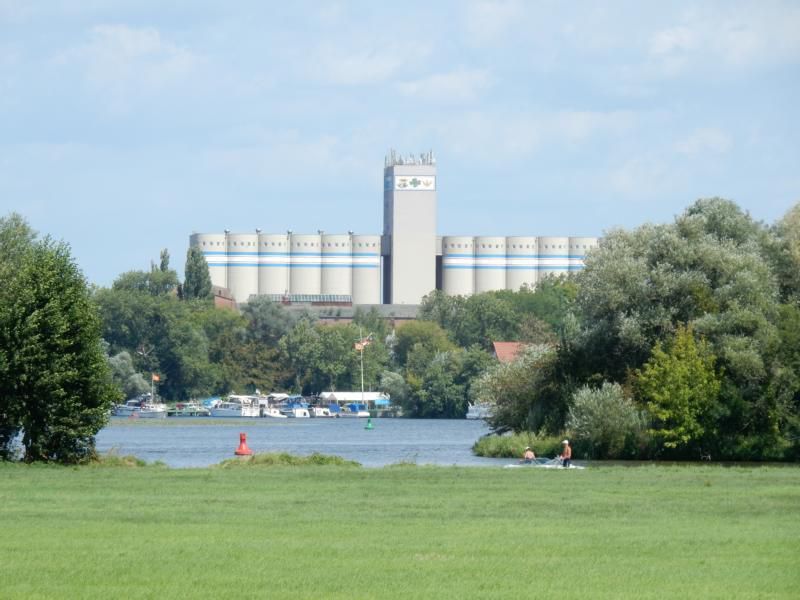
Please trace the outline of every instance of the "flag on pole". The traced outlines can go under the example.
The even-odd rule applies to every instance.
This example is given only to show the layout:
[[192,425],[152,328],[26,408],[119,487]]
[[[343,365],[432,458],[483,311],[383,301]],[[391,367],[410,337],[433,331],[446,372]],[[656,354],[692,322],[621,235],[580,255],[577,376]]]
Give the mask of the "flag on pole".
[[361,351],[373,341],[369,338],[365,338],[355,342],[354,348],[358,351]]
[[152,376],[152,381],[155,382],[159,382],[160,380],[160,376],[157,374],[153,373]]

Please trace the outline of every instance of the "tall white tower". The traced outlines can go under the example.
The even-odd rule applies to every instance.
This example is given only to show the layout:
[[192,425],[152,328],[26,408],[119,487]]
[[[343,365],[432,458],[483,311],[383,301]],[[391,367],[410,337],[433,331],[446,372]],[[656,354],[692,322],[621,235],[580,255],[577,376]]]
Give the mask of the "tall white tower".
[[402,156],[391,150],[385,161],[384,180],[384,303],[401,304],[419,304],[423,296],[434,290],[436,283],[436,165],[432,152],[420,155]]

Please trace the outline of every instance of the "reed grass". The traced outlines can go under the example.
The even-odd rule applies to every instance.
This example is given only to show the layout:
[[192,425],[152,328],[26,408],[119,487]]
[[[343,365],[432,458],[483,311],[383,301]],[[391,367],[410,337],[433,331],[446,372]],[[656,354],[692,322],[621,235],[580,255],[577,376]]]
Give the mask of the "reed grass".
[[299,456],[284,452],[272,452],[270,453],[259,453],[248,456],[229,459],[224,460],[218,467],[223,468],[254,467],[297,466],[328,466],[351,467],[361,467],[360,463],[335,456],[326,455],[316,452],[306,456]]
[[537,456],[548,457],[553,457],[560,454],[562,438],[540,436],[527,432],[502,435],[486,435],[476,441],[472,449],[475,454],[479,456],[495,458],[521,458],[526,447],[530,446]]
[[527,469],[412,467],[373,469],[320,465],[193,469],[60,467],[0,464],[0,597],[7,598],[554,598],[796,598],[800,583],[800,468],[725,468],[713,466],[643,467],[607,467],[577,471]]

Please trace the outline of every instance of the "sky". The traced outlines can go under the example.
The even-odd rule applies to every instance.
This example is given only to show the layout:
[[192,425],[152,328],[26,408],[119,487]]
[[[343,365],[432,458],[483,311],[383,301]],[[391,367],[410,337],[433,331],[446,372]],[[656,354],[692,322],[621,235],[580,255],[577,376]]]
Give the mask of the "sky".
[[800,1],[641,2],[469,1],[342,2],[82,0],[0,0],[0,217],[16,210],[39,232],[66,241],[89,282],[109,286],[121,272],[148,268],[165,247],[181,277],[191,232],[266,231],[381,233],[382,227],[382,168],[390,147],[404,154],[434,151],[438,165],[438,230],[442,235],[600,235],[610,228],[669,222],[699,197],[721,196],[735,201],[755,218],[772,224],[800,198]]

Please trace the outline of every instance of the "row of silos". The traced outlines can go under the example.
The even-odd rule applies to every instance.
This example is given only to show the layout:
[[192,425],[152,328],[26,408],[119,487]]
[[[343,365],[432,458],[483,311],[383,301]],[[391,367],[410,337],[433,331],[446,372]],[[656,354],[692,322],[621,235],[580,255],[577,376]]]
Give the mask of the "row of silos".
[[582,269],[587,251],[597,245],[598,237],[544,237],[522,236],[503,237],[495,236],[444,236],[442,240],[442,290],[449,295],[466,295],[502,289],[517,290],[525,285],[532,287],[545,276],[572,272]]
[[323,234],[305,234],[223,233],[219,234],[192,234],[190,244],[201,249],[208,263],[212,284],[228,288],[237,302],[245,302],[253,295],[262,294],[281,295],[290,294],[351,296],[354,304],[380,304],[381,281],[380,276],[380,259],[381,241],[379,235]]

